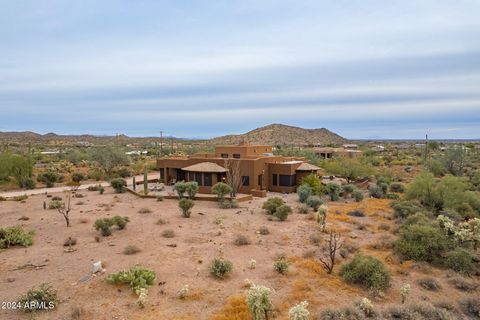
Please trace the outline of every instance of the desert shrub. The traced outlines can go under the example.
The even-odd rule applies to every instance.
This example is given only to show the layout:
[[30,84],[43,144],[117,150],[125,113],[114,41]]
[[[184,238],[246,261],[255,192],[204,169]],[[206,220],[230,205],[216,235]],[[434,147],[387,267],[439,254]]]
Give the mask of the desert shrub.
[[112,225],[116,225],[119,229],[124,229],[129,221],[129,219],[128,217],[114,216],[112,219],[111,217]]
[[394,182],[390,184],[390,190],[391,192],[400,193],[404,193],[405,191],[405,187],[402,183],[396,182]]
[[91,185],[89,186],[88,186],[87,190],[90,191],[98,191],[100,186],[101,185]]
[[312,188],[307,184],[302,184],[297,188],[297,192],[299,199],[299,200],[301,203],[305,203],[307,200],[312,194]]
[[477,297],[473,297],[463,298],[459,303],[463,312],[467,315],[473,319],[480,319],[480,299],[477,295]]
[[309,174],[308,176],[304,177],[301,181],[301,185],[308,185],[311,189],[313,194],[316,195],[320,195],[324,193],[324,187],[321,181],[320,177],[314,174]]
[[168,223],[168,222],[167,220],[163,218],[159,218],[156,223],[158,225],[163,225]]
[[124,179],[121,178],[111,179],[111,185],[114,189],[116,193],[124,193],[126,189],[127,183]]
[[63,201],[59,200],[51,200],[48,205],[48,208],[51,209],[57,209],[62,207],[63,203]]
[[437,291],[441,289],[441,287],[437,280],[436,280],[432,278],[422,278],[417,280],[417,284],[421,286],[423,288],[427,290],[433,291]]
[[123,251],[123,254],[128,255],[133,255],[140,252],[141,251],[137,246],[133,245],[129,245],[125,247]]
[[388,192],[388,187],[389,187],[388,183],[384,182],[380,182],[382,183],[377,183],[377,186],[380,187],[384,195],[386,195]]
[[165,229],[167,230],[162,231],[162,237],[167,238],[171,238],[175,237],[175,233],[174,230],[170,229]]
[[132,174],[130,170],[128,168],[124,167],[119,167],[121,168],[116,169],[114,173],[114,175],[115,175],[122,178],[127,178],[131,176]]
[[34,233],[33,231],[25,232],[22,227],[18,226],[13,227],[0,228],[0,249],[8,248],[11,246],[19,245],[25,247],[31,246],[33,243],[32,237]]
[[351,184],[345,184],[347,185],[343,185],[341,189],[343,191],[345,199],[349,194],[350,194],[358,188],[355,185]]
[[189,198],[193,200],[195,197],[195,196],[199,189],[198,183],[195,181],[185,182],[185,191],[188,195]]
[[446,253],[445,257],[442,261],[446,267],[458,272],[468,275],[472,275],[475,271],[475,264],[473,259],[473,255],[468,251],[462,248],[458,247],[453,250]]
[[388,193],[384,195],[384,197],[385,199],[398,200],[400,199],[400,195],[399,195],[395,193]]
[[187,186],[186,182],[182,181],[178,181],[180,182],[176,182],[173,188],[177,193],[179,199],[181,199],[183,198],[187,188]]
[[258,229],[258,233],[262,235],[266,235],[270,234],[270,233],[269,229],[265,226],[263,226]]
[[260,286],[253,284],[248,291],[246,300],[248,308],[252,316],[253,320],[265,320],[269,319],[268,314],[272,308],[271,298],[272,290],[266,287]]
[[226,259],[216,257],[218,258],[214,258],[210,266],[210,273],[215,277],[221,279],[223,279],[228,276],[231,272],[233,268],[233,266],[232,262]]
[[433,262],[451,246],[451,242],[443,231],[438,226],[424,223],[418,224],[419,223],[411,220],[411,224],[405,224],[400,228],[399,237],[395,244],[395,251],[403,258],[409,260]]
[[88,171],[87,177],[90,179],[97,181],[103,180],[105,175],[104,171],[98,168],[93,168]]
[[72,181],[76,182],[80,182],[85,179],[85,177],[83,173],[79,172],[76,172],[72,173],[71,177]]
[[46,171],[48,172],[41,173],[37,175],[37,181],[45,183],[46,187],[49,188],[53,187],[56,182],[60,182],[58,181],[61,180],[60,175],[55,172],[51,171]]
[[292,211],[291,207],[285,204],[276,208],[275,214],[273,215],[281,221],[285,221],[288,217],[288,216]]
[[77,242],[76,238],[69,237],[64,241],[63,246],[72,246],[77,244]]
[[373,186],[369,186],[368,188],[369,196],[375,198],[383,198],[385,194],[381,186],[377,185]]
[[307,205],[303,203],[301,204],[297,207],[297,212],[303,214],[305,214],[309,213],[310,209],[311,208]]
[[383,319],[392,320],[396,319],[419,320],[446,320],[463,319],[460,317],[459,319],[458,315],[443,308],[437,308],[430,304],[424,303],[415,303],[417,304],[399,305],[395,305],[387,307],[383,312]]
[[218,198],[219,201],[222,201],[225,197],[227,195],[231,193],[232,192],[232,188],[227,184],[222,182],[219,182],[212,186],[212,193],[216,194]]
[[341,269],[341,274],[346,282],[351,283],[358,284],[368,289],[372,289],[378,291],[384,291],[389,287],[390,279],[390,275],[388,270],[381,261],[371,256],[357,255],[348,263],[343,265]]
[[18,183],[20,188],[29,189],[35,189],[35,187],[36,185],[34,180],[30,177],[23,177]]
[[152,212],[151,209],[147,208],[146,209],[145,207],[140,209],[139,208],[138,213],[143,214],[151,213]]
[[421,204],[415,201],[403,200],[401,201],[396,201],[392,203],[392,207],[394,210],[394,217],[397,218],[406,218],[411,215],[418,213],[424,212],[424,210],[421,205]]
[[262,209],[266,210],[269,214],[273,215],[276,212],[277,208],[285,204],[285,203],[281,198],[277,197],[273,197],[268,199],[263,203],[262,208]]
[[115,225],[120,229],[124,229],[129,221],[128,217],[115,216],[112,218],[107,218],[97,219],[94,224],[94,227],[97,231],[100,230],[102,236],[107,237],[105,236],[110,236],[112,233],[111,226]]
[[153,285],[156,278],[156,273],[153,271],[140,266],[136,266],[129,269],[130,270],[122,271],[117,273],[111,274],[106,278],[107,283],[116,284],[128,284],[132,290],[138,297],[137,303],[143,307],[147,297],[148,292],[148,288]]
[[309,237],[310,242],[314,245],[319,246],[322,241],[322,237],[320,233],[316,232],[314,233],[312,233]]
[[36,288],[32,288],[28,290],[26,294],[21,296],[17,301],[21,306],[23,311],[27,312],[31,312],[39,310],[49,310],[53,309],[57,306],[58,302],[57,293],[52,286],[46,283],[42,283]]
[[289,320],[308,320],[310,316],[310,314],[307,308],[308,307],[308,303],[307,301],[303,301],[289,309]]
[[306,201],[306,204],[310,207],[315,211],[317,211],[319,207],[323,204],[323,202],[320,197],[316,196],[309,196]]
[[190,199],[183,198],[179,200],[179,204],[178,204],[182,212],[183,217],[188,218],[189,218],[191,213],[190,210],[194,206],[194,202]]
[[285,257],[280,257],[274,261],[273,267],[275,271],[283,275],[287,273],[289,265],[288,262]]
[[364,195],[362,191],[358,189],[352,192],[352,196],[355,200],[356,202],[360,202],[364,199]]
[[475,283],[470,280],[472,279],[467,280],[459,277],[457,277],[452,279],[448,282],[451,284],[457,289],[461,291],[470,292],[474,291],[478,288],[478,284]]
[[249,238],[244,235],[237,235],[235,238],[234,243],[235,245],[240,246],[247,245],[251,244],[251,242]]
[[219,208],[224,209],[228,209],[237,208],[239,207],[238,202],[238,201],[234,199],[232,200],[226,200],[220,201],[218,202]]
[[361,210],[356,209],[358,210],[353,210],[348,212],[347,215],[355,217],[365,217],[365,213]]
[[14,201],[21,202],[26,200],[27,198],[28,200],[28,196],[25,194],[23,195],[15,196],[11,198]]
[[355,308],[349,307],[343,307],[345,308],[337,309],[327,309],[320,311],[319,316],[318,314],[317,320],[362,320],[366,319],[366,318],[363,313],[359,310]]
[[339,199],[340,187],[341,186],[335,183],[328,183],[325,188],[326,192],[330,197],[331,201],[336,201]]

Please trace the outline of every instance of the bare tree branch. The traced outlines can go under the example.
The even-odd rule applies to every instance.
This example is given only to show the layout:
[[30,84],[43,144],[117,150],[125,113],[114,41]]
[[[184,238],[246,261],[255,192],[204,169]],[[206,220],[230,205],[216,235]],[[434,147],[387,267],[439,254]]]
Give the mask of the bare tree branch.
[[332,273],[335,265],[336,255],[337,250],[338,250],[342,247],[343,243],[340,242],[341,237],[340,234],[331,231],[329,235],[328,246],[327,251],[328,249],[328,257],[319,257],[320,262],[327,273],[330,274]]
[[237,194],[242,184],[241,176],[240,175],[240,161],[235,159],[227,159],[226,158],[224,167],[227,169],[226,176],[227,183],[232,189],[231,193],[231,197],[236,197]]

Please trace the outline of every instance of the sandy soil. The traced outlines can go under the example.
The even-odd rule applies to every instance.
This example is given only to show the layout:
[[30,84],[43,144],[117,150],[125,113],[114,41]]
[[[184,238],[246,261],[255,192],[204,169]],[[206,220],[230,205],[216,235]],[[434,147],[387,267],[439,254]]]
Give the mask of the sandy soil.
[[[273,298],[276,319],[288,319],[288,307],[303,300],[309,300],[312,315],[323,308],[347,305],[369,294],[363,290],[344,283],[338,273],[338,265],[332,275],[327,275],[316,258],[321,252],[320,247],[310,241],[311,234],[318,233],[318,227],[307,215],[296,213],[296,195],[270,194],[283,197],[295,210],[285,223],[273,220],[260,208],[265,199],[255,198],[252,202],[241,203],[238,209],[218,209],[216,202],[196,201],[190,219],[182,217],[176,200],[140,199],[130,194],[117,195],[109,187],[103,196],[95,192],[82,191],[83,198],[73,199],[72,224],[68,229],[62,216],[55,210],[43,210],[43,202],[50,200],[44,195],[31,196],[25,203],[9,201],[0,202],[0,226],[22,225],[26,230],[35,230],[34,245],[28,248],[14,247],[0,252],[0,301],[12,301],[32,287],[47,281],[58,290],[60,304],[54,311],[35,314],[34,319],[71,319],[71,314],[77,307],[84,319],[246,319],[249,317],[234,317],[233,312],[239,314],[244,306],[245,279],[276,289]],[[392,285],[385,297],[373,299],[376,305],[400,301],[400,287],[407,282],[412,285],[411,300],[456,301],[465,294],[453,289],[448,282],[450,272],[429,267],[423,268],[411,263],[400,264],[387,246],[383,248],[374,245],[394,237],[387,229],[394,227],[389,200],[366,199],[362,204],[341,202],[330,205],[327,229],[340,231],[348,245],[359,247],[361,251],[374,255],[386,262],[392,274]],[[136,297],[128,287],[108,284],[103,281],[107,274],[120,271],[138,264],[157,272],[156,285],[150,288],[147,305],[143,310],[135,304]],[[99,233],[92,227],[96,219],[115,215],[129,216],[130,222],[125,230],[114,230],[112,236],[95,240]],[[221,255],[232,261],[234,268],[232,275],[224,280],[216,280],[209,275],[209,264],[214,257]],[[418,277],[434,276],[442,285],[442,290],[435,292],[423,290],[415,283]],[[273,261],[280,252],[286,254],[291,262],[288,275],[281,275],[273,271]],[[91,272],[92,265],[97,259],[105,263],[106,272],[83,282],[78,281]],[[29,319],[30,315],[19,311],[0,310],[0,319]],[[70,236],[77,239],[76,252],[64,252],[63,242]],[[189,295],[184,301],[177,298],[177,291],[186,283],[191,288]],[[251,241],[250,245],[236,246],[233,239],[240,234],[247,236]],[[137,245],[142,251],[134,255],[125,255],[121,252],[128,245]],[[349,217],[346,213],[357,208],[364,210],[367,216],[362,218]],[[171,228],[177,235],[173,238],[163,238],[161,232]],[[255,232],[262,226],[266,226],[270,231],[270,235],[260,235]],[[250,259],[256,259],[257,267],[253,270],[248,268]],[[29,267],[20,268],[28,264],[45,265],[39,268]],[[143,214],[138,212],[142,208],[149,208],[152,212]],[[168,220],[167,224],[157,225],[158,218]],[[18,220],[22,216],[27,216],[29,220]],[[339,258],[339,265],[346,260]],[[326,234],[320,236],[326,240]]]

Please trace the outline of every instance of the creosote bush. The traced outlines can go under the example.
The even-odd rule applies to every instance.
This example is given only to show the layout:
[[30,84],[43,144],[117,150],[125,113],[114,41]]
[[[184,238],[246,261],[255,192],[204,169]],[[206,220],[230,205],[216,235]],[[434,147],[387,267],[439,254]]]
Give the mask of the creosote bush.
[[42,283],[36,288],[32,288],[28,290],[26,294],[20,297],[17,301],[21,306],[22,310],[26,312],[40,311],[44,310],[46,311],[54,309],[58,303],[57,293],[52,286],[46,283]]
[[292,211],[291,207],[285,204],[276,208],[276,210],[273,215],[281,221],[285,221],[288,217],[288,216]]
[[273,215],[276,212],[277,208],[285,204],[285,203],[281,198],[277,197],[273,197],[268,199],[263,203],[262,208],[262,209],[266,210],[268,213],[269,214]]
[[249,238],[244,235],[238,235],[235,237],[234,244],[238,246],[242,246],[251,244],[251,242]]
[[341,274],[345,281],[349,283],[359,284],[367,289],[372,289],[376,291],[384,291],[389,287],[390,281],[390,275],[388,270],[381,261],[371,256],[357,255],[348,263],[343,265],[341,269]]
[[111,185],[114,189],[116,193],[123,193],[126,191],[127,181],[121,178],[111,179]]
[[105,236],[110,236],[112,232],[111,227],[115,225],[120,229],[124,229],[129,221],[128,217],[115,216],[111,218],[107,218],[97,219],[94,224],[94,228],[98,231],[99,230],[100,231],[102,236],[107,237]]
[[128,270],[119,272],[118,273],[110,274],[106,279],[107,283],[116,284],[128,284],[130,287],[138,297],[137,303],[142,307],[144,306],[148,293],[148,288],[153,285],[156,278],[155,272],[140,266],[136,266],[138,267],[133,267]]
[[191,213],[189,209],[193,208],[194,204],[193,200],[184,198],[183,198],[179,200],[179,206],[182,211],[182,213],[183,217],[188,218],[189,218]]
[[219,279],[223,279],[227,277],[231,272],[233,268],[233,266],[232,262],[228,260],[223,258],[217,257],[218,258],[214,258],[210,266],[210,274]]
[[8,248],[12,246],[19,245],[25,247],[31,246],[33,243],[32,237],[34,233],[33,231],[25,232],[22,227],[18,226],[10,227],[0,228],[0,249]]

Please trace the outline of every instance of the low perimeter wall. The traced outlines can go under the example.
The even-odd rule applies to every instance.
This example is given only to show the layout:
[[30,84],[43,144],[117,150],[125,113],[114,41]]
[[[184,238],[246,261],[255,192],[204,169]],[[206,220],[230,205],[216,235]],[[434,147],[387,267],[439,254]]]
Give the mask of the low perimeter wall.
[[[208,201],[216,201],[218,200],[216,196],[215,195],[205,194],[197,194],[194,199],[195,200]],[[137,196],[141,198],[150,198],[155,199],[160,196],[155,195],[151,195],[147,194],[139,193],[130,188],[126,188],[127,192],[128,192]],[[253,196],[251,195],[242,194],[234,198],[236,201],[241,202],[249,201],[253,200]],[[178,196],[172,195],[160,195],[165,199],[178,199]],[[232,198],[230,197],[225,197],[226,200],[232,200]]]

